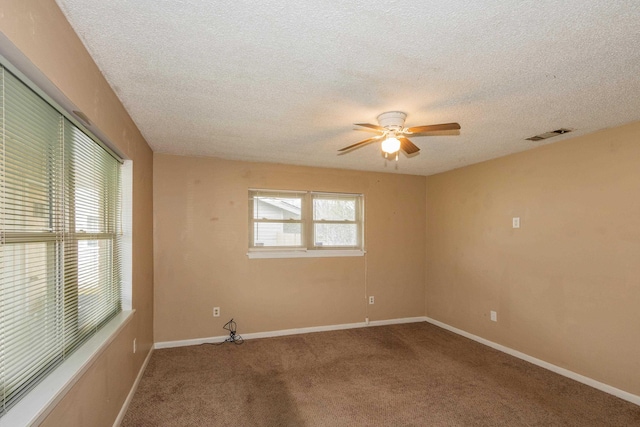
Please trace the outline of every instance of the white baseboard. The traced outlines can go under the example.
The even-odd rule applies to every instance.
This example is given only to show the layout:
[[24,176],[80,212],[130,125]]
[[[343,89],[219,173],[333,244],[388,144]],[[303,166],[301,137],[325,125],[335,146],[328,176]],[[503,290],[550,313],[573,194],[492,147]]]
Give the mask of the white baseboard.
[[624,391],[561,367],[552,364],[507,347],[488,340],[428,317],[423,319],[430,323],[490,347],[541,367],[553,372],[574,380],[625,400],[640,406],[640,396]]
[[368,322],[368,326],[380,326],[396,324],[402,324],[411,323],[424,322],[428,319],[423,316],[418,317],[402,318],[397,319],[377,320]]
[[125,415],[127,411],[133,397],[134,396],[140,381],[145,371],[154,349],[153,345],[147,355],[139,371],[137,376],[127,397],[124,402],[122,407],[112,427],[119,427],[122,422]]
[[[422,322],[426,321],[426,317],[411,317],[409,318],[403,318],[362,322],[301,328],[253,333],[240,334],[244,340],[292,335],[330,331],[368,327],[395,324]],[[154,346],[155,349],[171,348],[204,344],[205,343],[214,343],[223,342],[228,336],[220,336],[204,338],[174,341],[157,342]]]

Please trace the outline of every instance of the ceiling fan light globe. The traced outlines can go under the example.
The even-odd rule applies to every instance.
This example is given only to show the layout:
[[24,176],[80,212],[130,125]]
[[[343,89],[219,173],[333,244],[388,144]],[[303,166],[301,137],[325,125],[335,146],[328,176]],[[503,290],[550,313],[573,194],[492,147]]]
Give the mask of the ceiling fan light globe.
[[400,148],[400,142],[397,138],[393,137],[389,137],[383,141],[381,145],[382,151],[386,153],[391,154],[398,152]]

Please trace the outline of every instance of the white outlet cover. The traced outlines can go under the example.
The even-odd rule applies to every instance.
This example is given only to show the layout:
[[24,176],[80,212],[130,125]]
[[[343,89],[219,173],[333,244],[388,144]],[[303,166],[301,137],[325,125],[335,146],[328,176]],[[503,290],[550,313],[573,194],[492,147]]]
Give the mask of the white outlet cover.
[[518,217],[513,217],[512,222],[512,227],[515,228],[520,228],[520,218]]
[[497,312],[495,311],[491,311],[490,314],[491,321],[497,322]]
[[374,304],[374,296],[370,296],[369,299],[369,304]]

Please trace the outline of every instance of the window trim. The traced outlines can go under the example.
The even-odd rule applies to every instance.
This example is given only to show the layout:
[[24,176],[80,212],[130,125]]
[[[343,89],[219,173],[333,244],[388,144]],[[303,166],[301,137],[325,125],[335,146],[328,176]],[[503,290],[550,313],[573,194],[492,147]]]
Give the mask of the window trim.
[[[256,189],[248,188],[248,248],[247,255],[249,259],[288,258],[339,257],[364,256],[366,252],[365,247],[365,241],[364,194],[358,193],[308,191],[302,190]],[[300,196],[302,206],[299,220],[284,219],[280,220],[259,219],[257,222],[254,216],[254,198],[261,193],[279,195],[291,194]],[[301,244],[297,246],[253,246],[255,223],[301,223]],[[356,202],[355,221],[314,220],[313,204],[316,197],[331,197],[333,194],[336,199],[343,198],[353,198]],[[315,224],[355,224],[357,228],[358,246],[326,246],[316,245],[315,238]]]
[[364,250],[356,249],[352,250],[344,249],[332,249],[327,248],[319,250],[308,250],[304,249],[300,250],[260,250],[247,252],[247,257],[250,259],[267,259],[290,258],[310,258],[333,257],[353,257],[364,256],[367,252]]

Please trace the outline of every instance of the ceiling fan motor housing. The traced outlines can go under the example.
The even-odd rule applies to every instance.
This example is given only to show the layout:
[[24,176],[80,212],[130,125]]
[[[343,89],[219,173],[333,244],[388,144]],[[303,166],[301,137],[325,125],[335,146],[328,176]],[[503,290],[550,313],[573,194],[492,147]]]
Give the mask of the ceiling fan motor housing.
[[378,133],[378,135],[348,146],[337,151],[342,152],[355,149],[375,142],[382,142],[382,150],[387,154],[392,154],[396,153],[401,149],[408,155],[416,154],[421,149],[406,137],[409,136],[428,136],[427,133],[432,132],[455,130],[459,130],[461,126],[457,123],[449,123],[412,127],[405,129],[404,125],[407,114],[400,111],[391,111],[380,114],[377,118],[379,125],[367,123],[355,123],[356,126],[361,126]]
[[391,111],[380,114],[377,118],[379,125],[387,129],[392,130],[398,131],[403,129],[405,120],[407,115],[406,113],[398,111]]

